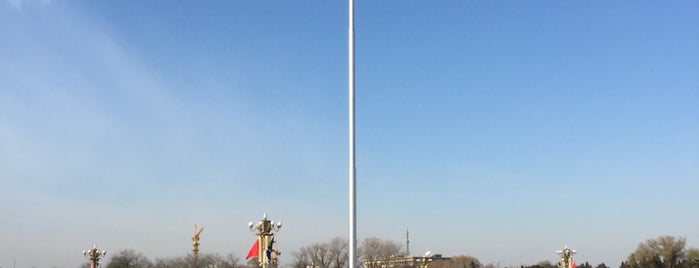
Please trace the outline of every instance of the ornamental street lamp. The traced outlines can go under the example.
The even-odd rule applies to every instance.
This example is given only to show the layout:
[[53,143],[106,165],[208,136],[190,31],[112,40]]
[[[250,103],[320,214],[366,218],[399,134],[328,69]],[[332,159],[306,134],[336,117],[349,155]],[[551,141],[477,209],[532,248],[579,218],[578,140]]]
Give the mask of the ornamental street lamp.
[[193,236],[192,235],[192,239],[193,251],[192,249],[193,255],[193,259],[196,265],[198,258],[199,247],[200,243],[199,242],[199,237],[204,228],[202,227],[198,227],[196,224],[195,227],[195,232]]
[[99,264],[99,261],[102,256],[106,255],[106,251],[102,250],[103,251],[99,251],[96,246],[95,244],[92,249],[86,250],[83,251],[83,255],[87,257],[90,261],[90,268],[97,268]]
[[249,229],[257,235],[257,246],[258,244],[257,252],[258,262],[260,267],[267,267],[270,263],[276,268],[278,265],[278,260],[277,256],[282,253],[275,248],[274,247],[274,233],[278,232],[281,229],[282,225],[281,221],[275,222],[267,219],[267,215],[265,212],[261,221],[260,219],[256,224],[251,221],[248,224]]
[[559,267],[566,268],[572,268],[572,264],[575,262],[572,259],[572,255],[577,254],[576,250],[569,249],[567,245],[564,248],[564,249],[556,251],[557,254],[561,255],[561,263]]
[[418,268],[427,268],[435,255],[430,251],[427,251],[423,256],[416,259]]

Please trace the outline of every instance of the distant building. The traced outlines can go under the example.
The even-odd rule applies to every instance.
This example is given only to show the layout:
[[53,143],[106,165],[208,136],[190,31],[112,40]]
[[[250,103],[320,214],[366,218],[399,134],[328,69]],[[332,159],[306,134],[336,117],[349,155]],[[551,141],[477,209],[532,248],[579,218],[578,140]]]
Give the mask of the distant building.
[[392,257],[390,258],[379,260],[366,260],[362,262],[363,268],[426,268],[434,261],[448,260],[451,258],[444,257],[440,254],[428,254],[428,256],[419,257],[411,256]]

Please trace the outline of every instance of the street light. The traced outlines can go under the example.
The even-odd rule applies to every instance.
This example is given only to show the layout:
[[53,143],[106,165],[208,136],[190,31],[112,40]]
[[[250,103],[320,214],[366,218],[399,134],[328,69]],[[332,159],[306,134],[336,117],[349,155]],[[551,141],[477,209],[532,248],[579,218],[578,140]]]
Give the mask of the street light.
[[275,222],[267,219],[267,215],[265,212],[262,219],[255,224],[252,221],[248,223],[249,230],[257,235],[258,239],[258,262],[260,267],[266,267],[271,263],[276,268],[278,264],[277,256],[281,254],[281,252],[274,248],[274,233],[279,231],[282,226],[282,221]]
[[193,236],[192,235],[192,239],[193,251],[192,249],[193,255],[193,260],[196,267],[198,260],[198,256],[200,242],[199,244],[199,237],[202,232],[204,228],[203,226],[201,227],[197,227],[199,226],[195,225],[195,232]]
[[417,263],[419,268],[427,268],[429,264],[429,262],[431,262],[434,255],[431,251],[427,251],[423,256],[424,257],[417,258]]
[[83,251],[83,255],[87,257],[90,261],[90,268],[97,268],[99,264],[99,261],[102,256],[106,255],[106,251],[102,250],[103,251],[99,251],[96,246],[95,244],[92,249],[86,250]]
[[572,255],[577,254],[576,250],[571,249],[566,245],[565,244],[564,249],[556,251],[557,254],[561,255],[561,267],[566,268],[570,268],[573,261],[572,259]]

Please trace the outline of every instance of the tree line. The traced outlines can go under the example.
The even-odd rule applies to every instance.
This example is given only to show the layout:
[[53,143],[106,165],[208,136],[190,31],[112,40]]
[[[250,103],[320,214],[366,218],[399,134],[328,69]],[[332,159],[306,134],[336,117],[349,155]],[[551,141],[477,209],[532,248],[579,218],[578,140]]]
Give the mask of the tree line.
[[[639,244],[636,250],[629,255],[625,261],[620,264],[619,268],[699,268],[699,248],[686,248],[686,239],[681,237],[664,236],[653,239],[649,239]],[[181,256],[151,260],[144,255],[128,248],[112,255],[104,267],[111,268],[257,268],[257,263],[255,258],[245,262],[233,254],[223,256],[219,254],[199,254],[196,261],[191,254]],[[336,237],[329,241],[316,243],[303,247],[292,253],[291,268],[349,268],[349,245],[347,239]],[[407,255],[400,244],[393,241],[371,237],[363,240],[357,250],[358,264],[365,261],[384,260]],[[501,268],[497,264],[482,264],[476,257],[465,255],[452,256],[448,259],[429,262],[429,268]],[[558,268],[560,264],[553,264],[548,261],[543,261],[533,265],[523,266],[519,268]],[[576,268],[593,268],[588,262],[579,262]],[[599,263],[595,268],[611,268],[603,263]],[[86,268],[90,265],[85,263],[81,268]]]

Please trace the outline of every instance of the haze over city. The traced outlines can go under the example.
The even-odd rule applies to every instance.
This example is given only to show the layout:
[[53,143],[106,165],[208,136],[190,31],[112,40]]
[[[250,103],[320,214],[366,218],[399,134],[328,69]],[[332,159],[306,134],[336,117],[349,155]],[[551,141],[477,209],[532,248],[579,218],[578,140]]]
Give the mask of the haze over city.
[[[310,244],[348,235],[348,176],[347,1],[112,1],[0,0],[0,231],[0,267],[77,267],[87,261],[81,252],[95,245],[111,253],[130,248],[152,258],[191,253],[191,237],[195,223],[206,228],[201,235],[200,252],[245,255],[256,237],[246,225],[264,214],[285,224],[275,237],[282,265],[289,265],[294,251]],[[355,1],[356,73],[357,238],[376,237],[404,244],[408,229],[412,256],[429,251],[447,256],[466,254],[503,268],[559,259],[555,251],[566,245],[577,250],[577,260],[616,267],[643,241],[663,235],[685,237],[688,246],[699,247],[699,48],[699,1]]]

